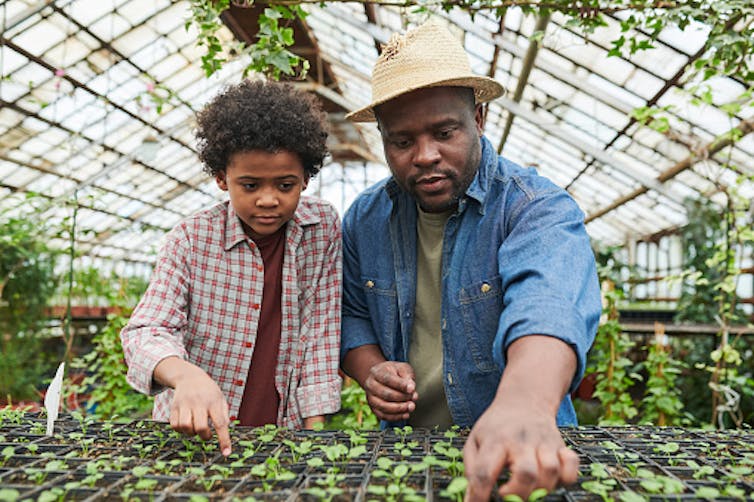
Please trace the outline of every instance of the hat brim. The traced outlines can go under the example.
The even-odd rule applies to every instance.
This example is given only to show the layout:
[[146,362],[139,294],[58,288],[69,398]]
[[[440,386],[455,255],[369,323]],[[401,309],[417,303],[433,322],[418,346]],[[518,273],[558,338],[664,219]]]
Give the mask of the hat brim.
[[502,96],[505,92],[504,87],[495,80],[490,78],[476,75],[471,75],[457,78],[442,80],[428,84],[413,86],[402,88],[393,93],[386,95],[364,107],[347,114],[345,118],[354,122],[373,122],[377,120],[374,114],[374,107],[378,106],[399,96],[419,89],[433,87],[466,87],[474,89],[476,102],[479,103],[484,103]]

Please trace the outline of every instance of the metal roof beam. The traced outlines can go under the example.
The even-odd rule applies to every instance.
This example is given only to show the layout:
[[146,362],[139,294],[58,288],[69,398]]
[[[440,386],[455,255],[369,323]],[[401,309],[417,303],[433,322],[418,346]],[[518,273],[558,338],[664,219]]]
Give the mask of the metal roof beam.
[[546,122],[540,116],[508,98],[502,97],[495,101],[509,112],[518,116],[534,124],[546,132],[596,159],[603,164],[615,169],[643,186],[645,191],[650,188],[676,202],[680,204],[684,198],[674,193],[667,187],[663,187],[661,182],[657,180],[638,175],[631,168],[608,153],[598,148],[586,145],[582,139],[573,135],[556,124]]
[[[711,157],[724,148],[733,144],[730,133],[721,136],[707,145],[702,151],[705,153],[705,157],[700,157],[691,155],[658,175],[657,181],[664,182],[674,177],[683,171],[694,165],[697,161],[707,157]],[[609,212],[647,192],[647,187],[641,187],[622,197],[605,207],[588,215],[584,221],[587,223],[603,216]],[[754,119],[750,119],[741,122],[735,129],[739,130],[745,136],[754,131]]]
[[[522,97],[539,50],[540,42],[536,40],[531,40],[528,47],[522,63],[522,67],[513,96],[513,101],[519,103]],[[509,113],[506,119],[503,132],[500,141],[496,152],[501,153],[506,142],[515,118],[515,114]],[[544,32],[550,19],[550,14],[546,13],[537,18],[537,22],[535,28],[535,32]],[[499,47],[495,44],[496,56]],[[491,74],[496,67],[491,67]]]

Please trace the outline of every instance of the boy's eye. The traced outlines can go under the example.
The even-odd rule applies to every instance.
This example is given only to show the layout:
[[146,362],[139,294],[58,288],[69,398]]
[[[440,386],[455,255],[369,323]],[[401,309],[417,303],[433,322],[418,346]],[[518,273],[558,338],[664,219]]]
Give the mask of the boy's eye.
[[258,184],[254,183],[243,183],[242,186],[243,189],[248,190],[252,190],[256,188]]
[[280,183],[279,188],[283,191],[289,191],[293,188],[295,184],[292,182],[282,182],[284,183]]

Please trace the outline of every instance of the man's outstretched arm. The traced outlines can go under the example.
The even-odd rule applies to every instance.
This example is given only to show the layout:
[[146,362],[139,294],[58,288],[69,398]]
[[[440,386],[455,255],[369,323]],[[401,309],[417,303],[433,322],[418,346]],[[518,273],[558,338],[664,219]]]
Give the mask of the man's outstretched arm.
[[566,448],[556,422],[557,411],[573,379],[577,364],[574,350],[561,340],[550,336],[530,335],[516,340],[508,348],[506,366],[494,400],[473,427],[464,448],[465,473],[468,480],[467,502],[488,501],[500,473],[508,467],[511,477],[500,489],[500,495],[517,494],[525,500],[537,488],[551,490],[560,484],[568,484],[577,481],[579,460],[576,453]]

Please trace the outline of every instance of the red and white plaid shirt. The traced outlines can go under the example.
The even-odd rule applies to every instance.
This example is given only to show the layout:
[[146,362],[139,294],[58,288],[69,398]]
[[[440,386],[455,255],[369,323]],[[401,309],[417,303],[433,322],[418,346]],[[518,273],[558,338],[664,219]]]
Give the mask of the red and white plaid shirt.
[[[120,335],[128,367],[127,380],[137,391],[156,395],[153,413],[154,420],[168,421],[173,392],[152,381],[154,368],[165,357],[178,356],[204,369],[220,387],[228,402],[231,419],[235,419],[241,403],[257,334],[263,287],[263,264],[259,251],[252,240],[245,235],[241,223],[229,203],[225,202],[187,218],[167,234],[147,290]],[[341,379],[338,374],[341,307],[341,232],[339,216],[331,205],[318,199],[302,196],[293,219],[288,223],[283,267],[282,314],[281,337],[275,383],[281,398],[277,422],[280,426],[300,428],[305,417],[333,413],[340,408]]]

